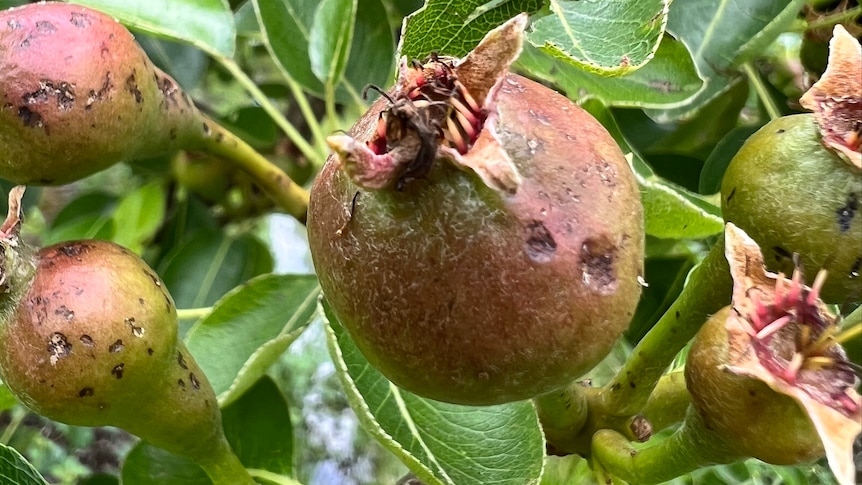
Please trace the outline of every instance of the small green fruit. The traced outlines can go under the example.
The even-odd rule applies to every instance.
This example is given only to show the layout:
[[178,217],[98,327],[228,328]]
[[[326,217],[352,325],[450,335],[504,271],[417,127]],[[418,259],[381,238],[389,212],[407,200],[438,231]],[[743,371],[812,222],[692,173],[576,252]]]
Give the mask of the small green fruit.
[[862,172],[824,146],[813,115],[802,114],[783,117],[770,122],[749,138],[731,162],[722,181],[722,209],[725,220],[735,223],[752,237],[764,249],[768,268],[773,271],[791,274],[794,268],[793,254],[798,254],[803,268],[812,272],[822,268],[827,269],[830,275],[821,293],[825,302],[840,303],[862,300],[862,213]]

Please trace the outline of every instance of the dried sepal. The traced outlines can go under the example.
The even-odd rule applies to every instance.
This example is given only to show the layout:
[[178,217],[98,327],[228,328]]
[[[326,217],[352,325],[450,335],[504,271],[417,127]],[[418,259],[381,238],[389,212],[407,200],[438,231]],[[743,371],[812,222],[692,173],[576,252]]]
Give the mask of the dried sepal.
[[21,184],[10,189],[8,196],[8,210],[6,218],[0,227],[0,240],[7,246],[16,246],[17,244],[23,217],[23,209],[21,203],[26,187]]
[[727,371],[761,380],[776,392],[789,396],[799,404],[811,420],[821,439],[831,468],[841,484],[854,483],[854,470],[852,448],[855,438],[862,430],[862,402],[855,388],[858,382],[843,350],[834,340],[839,321],[820,300],[818,294],[825,278],[825,271],[821,271],[811,288],[801,282],[801,273],[797,270],[791,279],[766,271],[760,247],[739,228],[728,222],[725,233],[726,253],[734,283],[733,292],[733,311],[726,322],[729,350]]
[[479,45],[462,60],[433,54],[427,60],[410,62],[404,57],[399,64],[399,77],[394,88],[388,93],[381,93],[387,101],[371,138],[363,143],[344,135],[330,136],[327,141],[338,157],[342,168],[355,184],[372,191],[393,187],[398,191],[413,180],[425,178],[438,158],[443,159],[463,170],[475,172],[486,185],[502,193],[515,193],[522,179],[495,134],[495,96],[512,63],[521,51],[528,15],[521,14],[488,33]]
[[800,105],[813,111],[823,136],[824,143],[844,157],[855,167],[862,169],[862,92],[862,45],[840,24],[835,26],[832,39],[829,44],[830,51],[826,70],[823,75],[800,99]]

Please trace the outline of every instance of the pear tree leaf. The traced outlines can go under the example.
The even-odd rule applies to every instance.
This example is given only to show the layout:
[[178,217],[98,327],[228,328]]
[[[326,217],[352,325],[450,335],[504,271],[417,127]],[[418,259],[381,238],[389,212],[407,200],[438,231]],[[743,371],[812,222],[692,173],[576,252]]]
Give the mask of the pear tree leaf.
[[264,374],[266,370],[301,332],[316,312],[319,287],[315,275],[283,275],[267,274],[254,279],[230,292],[215,304],[212,312],[195,324],[186,335],[186,345],[208,377],[222,406],[229,404],[244,393]]
[[462,57],[474,48],[482,39],[486,33],[522,12],[535,13],[543,6],[542,0],[517,0],[499,1],[467,0],[454,2],[449,0],[426,0],[424,6],[405,18],[397,57],[405,56],[409,59],[423,59],[433,52],[449,56]]
[[479,407],[462,406],[425,399],[396,387],[368,363],[324,301],[323,310],[328,323],[326,328],[328,347],[349,402],[364,428],[404,463],[426,485],[447,485],[484,483],[520,485],[537,484],[542,473],[545,445],[535,409],[529,400],[495,406]]
[[47,485],[46,481],[32,465],[15,449],[4,444],[0,444],[0,485]]
[[685,46],[669,36],[664,36],[654,57],[646,65],[635,71],[616,77],[608,77],[588,71],[546,53],[528,44],[515,64],[516,68],[534,77],[552,84],[571,99],[580,104],[591,99],[599,100],[607,106],[668,108],[683,104],[702,89],[703,83]]
[[158,183],[150,183],[136,189],[122,198],[116,208],[112,218],[114,223],[115,231],[112,239],[116,243],[126,247],[137,254],[142,254],[146,243],[154,237],[164,218],[166,207],[166,194],[163,186]]
[[569,62],[584,70],[608,76],[624,74],[638,69],[646,64],[655,55],[664,34],[670,0],[619,0],[612,2],[597,0],[550,0],[550,14],[535,21],[527,38],[530,43],[555,58]]
[[74,0],[73,3],[80,4],[112,15],[131,28],[155,35],[189,43],[212,55],[230,58],[234,55],[236,36],[236,32],[232,13],[226,0]]
[[321,0],[317,7],[310,34],[309,43],[309,56],[312,71],[323,84],[334,87],[341,79],[345,70],[353,35],[357,4],[357,0]]
[[687,0],[672,3],[668,15],[667,31],[687,45],[701,76],[706,82],[705,88],[683,106],[668,110],[649,112],[656,121],[665,122],[686,117],[742,80],[739,66],[784,32],[806,2],[802,0],[791,0],[784,2],[776,2],[772,0]]
[[[324,55],[331,55],[323,51],[324,45],[311,46],[314,36],[316,40],[323,34],[313,34],[316,10],[302,0],[251,0],[264,43],[282,74],[298,83],[308,92],[322,98],[324,94],[324,86],[312,68],[311,52],[315,52],[319,63]],[[388,22],[380,20],[386,16],[382,0],[356,0],[355,17],[351,42],[349,48],[343,44],[339,48],[353,54],[347,57],[342,76],[336,90],[335,97],[340,102],[356,101],[359,93],[367,83],[384,86],[391,82],[391,74],[394,69],[394,39]]]

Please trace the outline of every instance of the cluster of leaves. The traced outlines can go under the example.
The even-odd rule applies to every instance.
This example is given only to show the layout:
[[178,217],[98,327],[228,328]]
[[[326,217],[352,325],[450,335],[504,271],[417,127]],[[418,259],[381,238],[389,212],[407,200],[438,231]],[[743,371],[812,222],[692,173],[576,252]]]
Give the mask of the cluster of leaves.
[[[795,111],[786,100],[798,97],[800,87],[794,84],[802,37],[804,0],[677,0],[562,1],[512,0],[419,1],[415,0],[81,0],[76,2],[111,13],[132,29],[155,62],[172,75],[209,112],[302,183],[308,183],[326,158],[325,134],[348,127],[367,106],[360,93],[366,84],[386,86],[393,80],[396,55],[422,59],[432,51],[459,57],[471,49],[487,31],[524,10],[535,18],[515,69],[554,87],[582,105],[607,127],[629,157],[642,191],[648,233],[646,279],[649,283],[627,336],[629,344],[637,342],[679,293],[688,272],[724,225],[715,197],[724,168],[746,138],[771,117]],[[162,277],[184,315],[200,317],[183,321],[184,340],[216,389],[228,437],[243,462],[261,480],[287,484],[309,472],[294,467],[294,404],[285,400],[289,383],[272,367],[307,326],[325,321],[327,345],[345,396],[364,428],[426,484],[493,483],[586,483],[592,472],[579,457],[549,458],[534,408],[528,401],[480,409],[433,402],[398,389],[370,366],[326,307],[318,308],[319,287],[310,267],[300,228],[272,229],[285,223],[256,201],[254,187],[211,160],[203,171],[181,174],[177,158],[133,161],[66,188],[28,192],[28,236],[41,244],[76,238],[109,238],[143,255]],[[120,472],[123,483],[210,483],[197,466],[140,442],[131,449]],[[787,483],[812,483],[820,481],[819,467],[781,468],[750,462],[700,471],[697,483],[760,482],[769,476]],[[0,483],[40,484],[45,482],[12,448],[0,448]],[[589,377],[599,380],[625,356],[625,345]],[[117,477],[92,477],[88,483],[118,483]],[[25,2],[0,0],[0,9]]]

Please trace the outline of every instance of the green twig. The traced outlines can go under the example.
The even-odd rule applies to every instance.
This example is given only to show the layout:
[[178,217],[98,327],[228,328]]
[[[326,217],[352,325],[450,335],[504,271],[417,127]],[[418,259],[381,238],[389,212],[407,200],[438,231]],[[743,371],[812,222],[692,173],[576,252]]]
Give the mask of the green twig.
[[684,424],[669,437],[638,450],[622,435],[612,430],[601,430],[594,435],[592,446],[593,458],[599,462],[605,471],[630,483],[645,484],[653,484],[667,481],[707,465],[733,462],[743,458],[736,453],[731,452],[721,440],[708,430],[693,407],[689,406]]
[[308,192],[297,184],[282,170],[267,159],[238,137],[215,122],[201,115],[207,128],[199,148],[209,153],[220,156],[234,163],[238,168],[247,173],[262,190],[269,195],[281,210],[291,215],[304,224],[306,220],[308,203]]
[[203,307],[201,308],[177,309],[177,315],[179,320],[196,320],[204,317],[208,315],[212,312],[213,307]]
[[7,445],[28,413],[26,410],[19,406],[12,409],[10,421],[3,432],[2,436],[0,436],[0,443]]
[[725,259],[723,238],[720,238],[701,263],[691,272],[687,283],[678,297],[655,325],[634,348],[630,357],[616,375],[601,391],[596,411],[602,414],[621,416],[637,414],[642,411],[658,381],[680,350],[694,337],[709,315],[730,303],[732,286],[727,260]]
[[[233,59],[222,57],[215,57],[234,77],[249,93],[255,100],[284,132],[290,140],[309,161],[318,161],[320,157],[319,152],[314,149],[297,130],[270,101],[266,96],[238,65]],[[307,121],[309,118],[308,113],[302,112]]]
[[750,62],[742,63],[742,68],[756,92],[767,113],[771,121],[781,117],[780,111],[775,103],[774,99],[770,96],[762,78]]
[[210,478],[214,485],[257,485],[249,473],[242,464],[227,442],[222,436],[220,445],[213,455],[207,461],[198,463]]
[[804,23],[798,27],[794,27],[791,31],[801,32],[829,27],[848,21],[854,20],[858,17],[862,16],[862,5],[857,5],[857,6],[841,12],[821,17],[811,22]]
[[652,426],[653,432],[657,432],[683,420],[691,400],[690,395],[686,387],[684,372],[676,371],[662,376],[649,398],[644,409],[643,414]]

